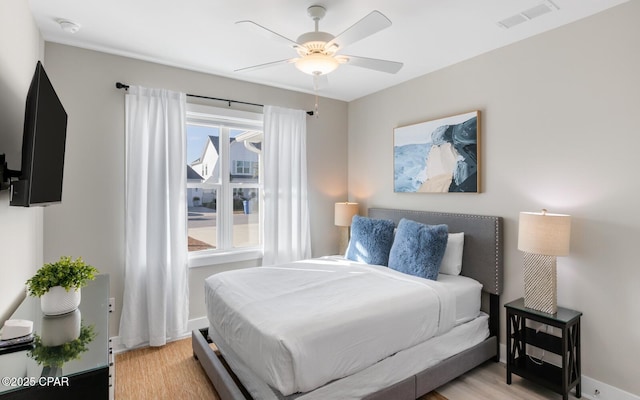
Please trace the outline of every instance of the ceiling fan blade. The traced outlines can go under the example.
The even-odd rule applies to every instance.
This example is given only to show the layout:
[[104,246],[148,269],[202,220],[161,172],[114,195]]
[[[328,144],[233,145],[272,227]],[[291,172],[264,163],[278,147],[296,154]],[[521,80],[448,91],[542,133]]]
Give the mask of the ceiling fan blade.
[[369,14],[341,33],[325,45],[325,49],[328,49],[334,45],[337,45],[340,49],[345,47],[390,26],[392,23],[387,17],[375,9]]
[[286,64],[293,63],[298,59],[296,58],[291,58],[293,59],[288,59],[271,62],[242,68],[234,70],[234,72],[247,72],[256,70],[270,67],[282,64]]
[[392,61],[346,55],[336,56],[337,59],[342,63],[383,72],[394,74],[398,72],[403,66],[403,63]]
[[237,21],[236,24],[240,24],[247,27],[256,32],[264,36],[268,37],[277,41],[287,46],[291,47],[296,48],[300,47],[300,44],[282,35],[267,28],[252,21],[248,20],[244,20],[240,21]]

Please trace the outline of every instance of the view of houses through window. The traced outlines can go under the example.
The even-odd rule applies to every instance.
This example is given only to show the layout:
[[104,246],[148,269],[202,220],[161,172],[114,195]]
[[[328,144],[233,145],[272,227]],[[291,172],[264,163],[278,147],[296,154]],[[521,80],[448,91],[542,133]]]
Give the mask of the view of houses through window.
[[205,119],[201,114],[197,118],[187,116],[187,195],[188,217],[188,248],[190,252],[203,251],[227,251],[238,249],[255,248],[261,246],[261,188],[262,184],[260,169],[262,130],[261,123],[249,122],[244,127],[242,121],[235,120],[231,122],[213,115]]

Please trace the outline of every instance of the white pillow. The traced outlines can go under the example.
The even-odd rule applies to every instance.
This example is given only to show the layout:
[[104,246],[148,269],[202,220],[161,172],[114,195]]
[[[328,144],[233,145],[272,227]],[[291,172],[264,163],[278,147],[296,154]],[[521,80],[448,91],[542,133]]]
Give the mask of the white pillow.
[[448,233],[448,240],[446,248],[440,267],[439,273],[451,275],[457,275],[461,274],[464,240],[464,233]]

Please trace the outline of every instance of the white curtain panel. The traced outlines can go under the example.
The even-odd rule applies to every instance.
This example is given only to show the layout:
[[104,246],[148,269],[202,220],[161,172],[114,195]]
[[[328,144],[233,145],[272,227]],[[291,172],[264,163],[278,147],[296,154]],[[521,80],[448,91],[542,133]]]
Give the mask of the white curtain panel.
[[168,339],[179,337],[187,332],[188,304],[186,194],[186,143],[185,134],[186,94],[160,89],[153,89],[131,86],[125,98],[126,112],[126,163],[125,284],[119,334],[124,345],[131,347],[147,342],[152,346],[163,346]]
[[272,106],[265,106],[264,114],[264,248],[263,265],[285,263],[311,257],[309,217],[307,187],[306,128],[306,112],[302,110],[295,110]]

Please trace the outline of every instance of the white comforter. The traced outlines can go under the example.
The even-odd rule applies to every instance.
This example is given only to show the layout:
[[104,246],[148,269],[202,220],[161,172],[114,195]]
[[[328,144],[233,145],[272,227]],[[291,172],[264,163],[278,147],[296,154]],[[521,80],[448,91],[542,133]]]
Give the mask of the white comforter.
[[355,263],[336,258],[324,258],[268,267],[261,267],[225,272],[207,278],[205,288],[209,322],[242,360],[264,381],[285,395],[312,390],[330,381],[353,374],[401,350],[408,348],[451,329],[455,321],[455,299],[440,283],[403,274],[385,267]]

